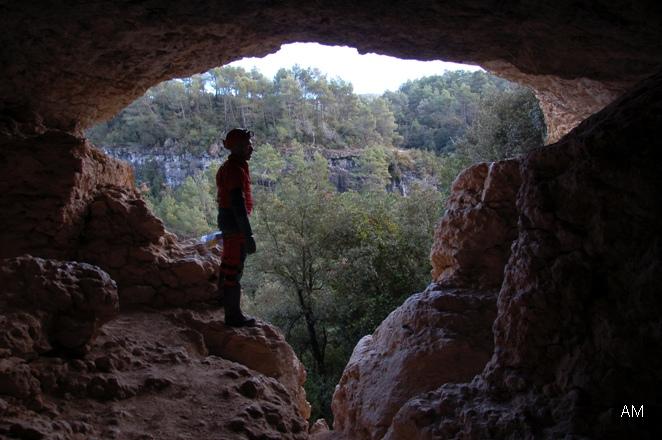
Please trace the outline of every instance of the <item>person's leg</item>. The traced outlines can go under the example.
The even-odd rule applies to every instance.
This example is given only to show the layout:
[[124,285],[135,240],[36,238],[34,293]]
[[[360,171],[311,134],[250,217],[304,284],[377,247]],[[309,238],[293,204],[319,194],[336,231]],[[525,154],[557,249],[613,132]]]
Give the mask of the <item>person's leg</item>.
[[246,255],[244,247],[244,237],[238,234],[226,238],[227,242],[227,246],[224,240],[223,256],[221,268],[224,275],[224,283],[223,290],[224,296],[225,320],[226,324],[234,326],[249,326],[255,324],[255,320],[245,317],[241,311],[240,306],[241,287],[240,282],[243,272],[243,268]]
[[222,293],[222,302],[225,308],[227,318],[233,315],[236,312],[232,306],[232,291],[238,284],[238,275],[241,269],[241,237],[237,234],[229,234],[223,237],[222,260],[219,272],[219,293]]

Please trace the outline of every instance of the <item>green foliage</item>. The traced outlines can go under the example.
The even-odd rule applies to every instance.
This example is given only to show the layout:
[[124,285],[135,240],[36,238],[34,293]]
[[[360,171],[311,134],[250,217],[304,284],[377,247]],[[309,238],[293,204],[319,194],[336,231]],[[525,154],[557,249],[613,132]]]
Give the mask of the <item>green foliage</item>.
[[455,146],[458,153],[466,158],[467,162],[472,163],[483,161],[494,161],[516,156],[534,148],[542,146],[545,136],[545,127],[543,114],[533,93],[526,89],[518,88],[499,93],[495,93],[485,96],[475,121],[469,128],[463,138],[459,139]]
[[306,160],[303,151],[294,151],[291,168],[272,189],[256,191],[256,208],[252,221],[259,251],[249,259],[245,285],[250,297],[248,309],[281,327],[290,343],[309,370],[308,396],[313,404],[313,417],[331,417],[329,405],[333,389],[358,339],[372,332],[381,321],[411,293],[424,288],[429,280],[428,254],[431,244],[433,228],[440,214],[441,198],[436,190],[414,188],[409,198],[381,191],[336,193],[328,184],[324,174],[327,168],[326,161],[318,155]]
[[395,118],[386,99],[356,96],[350,83],[337,79],[328,80],[318,69],[304,69],[296,65],[290,69],[281,69],[271,82],[256,70],[250,72],[238,67],[220,67],[190,78],[167,81],[149,89],[144,96],[135,101],[111,120],[93,127],[87,134],[96,144],[107,146],[137,144],[148,148],[163,147],[172,144],[177,145],[180,150],[198,154],[206,150],[211,144],[220,142],[225,132],[234,127],[247,127],[254,131],[260,140],[273,145],[287,145],[294,141],[313,146],[320,144],[327,148],[344,148],[350,145],[360,147],[380,143],[389,145],[398,141]]
[[271,144],[267,143],[256,147],[251,159],[251,173],[253,181],[265,186],[270,186],[279,178],[285,167],[285,160],[277,150]]
[[359,172],[364,181],[364,190],[373,191],[383,191],[386,187],[390,180],[391,176],[389,172],[389,166],[392,161],[392,154],[388,149],[380,145],[372,145],[364,150],[359,160]]
[[188,177],[182,185],[175,189],[168,189],[160,197],[148,197],[153,211],[156,215],[162,219],[169,229],[184,238],[198,237],[216,229],[216,220],[217,210],[215,198],[215,189],[214,170],[218,166],[209,168],[207,172],[199,173],[193,177]]
[[438,76],[431,76],[407,82],[401,86],[397,92],[388,92],[383,96],[390,101],[397,125],[397,132],[402,138],[402,147],[431,150],[441,154],[453,151],[453,141],[463,136],[467,129],[475,120],[483,96],[490,94],[495,95],[516,85],[481,71],[474,72],[454,71]]

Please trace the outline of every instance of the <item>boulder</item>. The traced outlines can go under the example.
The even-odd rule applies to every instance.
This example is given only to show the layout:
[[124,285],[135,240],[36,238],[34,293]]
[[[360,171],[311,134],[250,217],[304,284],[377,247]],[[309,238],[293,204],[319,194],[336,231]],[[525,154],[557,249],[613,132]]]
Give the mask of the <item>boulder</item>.
[[496,314],[496,292],[463,289],[443,288],[433,284],[426,291],[412,296],[382,322],[373,335],[364,337],[356,346],[333,396],[334,429],[353,439],[381,439],[388,429],[393,417],[406,402],[418,394],[431,390],[445,383],[466,381],[481,371],[491,356],[493,348],[491,327]]
[[497,162],[476,164],[461,172],[453,182],[445,213],[436,228],[434,242],[431,252],[432,276],[436,282],[444,284],[470,286],[477,288],[494,288],[499,286],[503,279],[503,270],[510,254],[510,246],[517,236],[517,212],[515,206],[516,195],[520,185],[519,161],[513,159]]
[[109,275],[97,267],[84,263],[47,260],[26,255],[21,257],[0,260],[0,283],[3,287],[0,297],[1,312],[0,323],[8,332],[0,340],[4,347],[17,355],[28,357],[41,353],[52,347],[76,351],[84,350],[94,337],[101,326],[118,313],[118,299],[116,285]]
[[211,299],[216,295],[217,274],[220,263],[220,249],[178,240],[176,236],[166,231],[163,222],[152,214],[139,194],[130,187],[104,186],[98,188],[98,193],[90,204],[82,226],[76,255],[78,259],[96,264],[108,271],[117,283],[122,307],[133,307],[141,305],[148,305],[160,307],[179,306]]
[[254,370],[279,381],[287,390],[298,407],[300,413],[307,419],[310,415],[311,407],[307,401],[303,385],[306,379],[306,372],[303,365],[299,360],[293,350],[279,330],[270,324],[258,320],[255,327],[236,328],[225,325],[218,315],[208,314],[187,310],[182,312],[173,314],[173,318],[190,326],[203,336],[205,345],[210,353],[242,364]]
[[358,342],[333,395],[334,430],[349,438],[376,440],[384,436],[401,407],[418,395],[435,389],[443,384],[466,381],[482,371],[493,352],[492,326],[496,315],[497,294],[513,240],[517,238],[517,222],[516,197],[521,183],[518,159],[476,164],[462,172],[453,183],[446,211],[436,229],[431,257],[435,281],[423,292],[412,296],[382,322],[373,335],[365,337]]

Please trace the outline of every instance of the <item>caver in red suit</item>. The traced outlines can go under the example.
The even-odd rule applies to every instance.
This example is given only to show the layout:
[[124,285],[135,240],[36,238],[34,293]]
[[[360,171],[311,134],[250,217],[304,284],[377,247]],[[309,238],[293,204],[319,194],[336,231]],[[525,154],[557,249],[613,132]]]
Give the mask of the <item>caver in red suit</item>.
[[251,132],[243,129],[233,129],[227,133],[226,138],[223,142],[225,147],[231,151],[229,158],[222,164],[216,175],[218,211],[218,225],[223,234],[223,241],[222,262],[219,275],[219,295],[222,299],[225,310],[225,321],[227,325],[238,327],[255,325],[255,319],[247,317],[241,312],[240,305],[241,287],[240,282],[246,256],[255,252],[256,247],[248,217],[252,211],[253,205],[250,176],[248,164],[253,150],[251,139]]

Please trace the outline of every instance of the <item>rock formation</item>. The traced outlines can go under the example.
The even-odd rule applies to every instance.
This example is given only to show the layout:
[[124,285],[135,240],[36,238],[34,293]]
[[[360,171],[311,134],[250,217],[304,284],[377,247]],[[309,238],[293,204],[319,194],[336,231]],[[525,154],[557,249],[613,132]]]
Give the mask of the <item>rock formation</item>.
[[[29,360],[17,356],[27,354],[4,349],[0,362],[0,438],[128,439],[133,440],[191,438],[307,439],[307,413],[301,411],[303,369],[291,349],[271,326],[264,324],[252,329],[232,329],[221,324],[221,316],[213,310],[190,311],[173,309],[167,312],[125,312],[105,325],[85,356],[80,358],[31,355]],[[235,346],[218,352],[208,342],[206,325],[218,337],[249,341],[245,348],[266,351],[260,339],[273,340],[282,345],[280,350],[253,360],[250,366],[228,359],[239,357]],[[205,317],[194,329],[181,319],[182,313]],[[275,365],[294,369],[277,378],[272,373]]]
[[54,261],[25,256],[16,258],[0,260],[0,309],[2,313],[2,334],[0,338],[0,347],[5,353],[28,359],[59,349],[74,352],[84,352],[96,333],[103,324],[116,316],[119,308],[116,284],[108,275],[97,267],[83,263]]
[[[261,56],[275,51],[281,44],[298,40],[356,46],[361,53],[376,52],[404,58],[439,59],[484,65],[490,70],[521,81],[554,100],[550,106],[543,104],[553,140],[570,127],[637,81],[659,69],[662,61],[662,37],[659,6],[655,2],[639,1],[623,6],[608,0],[590,1],[560,0],[552,4],[512,2],[436,2],[428,0],[398,0],[376,6],[370,2],[321,2],[304,3],[292,0],[269,3],[224,2],[222,6],[212,1],[178,2],[173,0],[157,2],[97,2],[93,5],[56,5],[42,0],[3,6],[0,64],[6,67],[0,87],[0,114],[4,114],[0,132],[38,132],[45,127],[73,130],[85,128],[95,121],[108,118],[142,94],[149,86],[173,77],[184,77],[247,56]],[[587,81],[591,81],[591,94],[580,93]],[[562,123],[553,122],[561,114]],[[575,117],[572,109],[581,110]],[[563,87],[552,86],[562,81]]]
[[103,268],[118,283],[121,305],[149,304],[155,306],[180,305],[212,298],[216,289],[217,268],[220,263],[219,250],[179,242],[150,211],[134,187],[132,169],[125,163],[108,157],[81,138],[60,132],[50,131],[28,141],[22,139],[6,143],[0,151],[0,191],[3,195],[0,207],[6,214],[0,218],[0,257],[9,257],[28,253],[45,257],[89,262]]
[[503,280],[503,270],[510,253],[510,247],[517,235],[517,214],[515,206],[515,197],[520,185],[519,163],[516,159],[487,164],[483,163],[472,166],[459,174],[453,182],[445,213],[435,231],[435,239],[431,253],[432,277],[437,283],[482,288],[498,288]]
[[[623,405],[642,405],[656,415],[662,356],[660,329],[660,150],[657,146],[662,112],[662,14],[656,2],[567,1],[549,2],[434,2],[427,0],[380,2],[234,2],[110,2],[22,2],[0,5],[0,212],[0,256],[8,287],[2,286],[0,377],[0,437],[37,438],[306,438],[305,408],[294,384],[302,381],[299,368],[285,378],[286,363],[245,366],[246,351],[214,355],[212,345],[237,340],[237,335],[217,336],[219,317],[199,304],[213,293],[215,253],[177,242],[147,210],[132,186],[130,169],[89,146],[79,134],[94,121],[107,118],[159,81],[203,71],[246,55],[265,55],[287,41],[310,41],[353,45],[363,52],[373,51],[409,58],[471,62],[531,86],[541,99],[554,145],[526,155],[519,163],[521,185],[517,193],[515,243],[508,258],[509,225],[496,227],[497,243],[483,222],[498,223],[511,215],[484,198],[487,181],[474,176],[459,187],[471,204],[458,197],[457,221],[449,216],[445,227],[457,227],[463,218],[480,242],[439,231],[449,241],[434,248],[436,285],[412,299],[355,352],[383,356],[383,362],[355,357],[349,368],[362,394],[339,390],[348,412],[338,419],[360,421],[363,435],[389,439],[464,438],[655,438],[656,418],[622,420]],[[423,371],[449,347],[474,337],[474,331],[463,334],[462,311],[476,297],[496,290],[502,262],[507,261],[494,324],[494,353],[482,372],[470,382],[437,386],[447,380],[464,380],[433,371],[429,388],[407,376],[406,359],[420,359],[413,371]],[[363,366],[372,366],[402,384],[412,379],[414,393],[392,392],[392,405],[378,402],[385,415],[368,416],[375,394]],[[409,337],[395,318],[434,323],[435,327],[409,326],[422,337],[399,350],[387,350],[385,344]],[[262,325],[241,336],[256,344],[284,348]],[[646,81],[565,136],[581,120],[648,77]],[[59,303],[23,303],[32,294],[52,299]],[[115,318],[115,289],[108,276],[116,281],[120,310]],[[491,328],[486,317],[475,323],[482,332]],[[415,352],[418,343],[441,352]],[[27,291],[36,273],[46,274]],[[321,433],[329,439],[342,433]]]
[[396,413],[411,399],[444,384],[467,381],[482,370],[493,353],[492,325],[496,315],[496,295],[503,278],[503,270],[509,256],[511,244],[516,237],[516,219],[515,198],[520,182],[518,160],[490,163],[481,163],[463,171],[454,182],[445,214],[437,227],[435,244],[432,253],[434,283],[425,291],[412,296],[382,322],[373,335],[364,337],[356,347],[333,396],[334,429],[352,439],[378,440],[386,434]]
[[650,140],[650,128],[662,122],[662,75],[657,75],[583,124],[557,144],[531,153],[522,159],[522,184],[517,201],[519,217],[518,235],[499,296],[498,315],[494,325],[495,353],[483,372],[468,384],[448,384],[412,399],[401,408],[383,439],[490,438],[555,438],[568,435],[585,438],[656,438],[660,431],[655,420],[624,420],[621,415],[624,405],[644,405],[651,413],[660,408],[656,389],[649,386],[659,380],[662,352],[659,288],[657,279],[661,258],[659,227],[662,217],[659,195],[662,182],[659,176],[661,153]]

